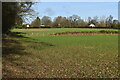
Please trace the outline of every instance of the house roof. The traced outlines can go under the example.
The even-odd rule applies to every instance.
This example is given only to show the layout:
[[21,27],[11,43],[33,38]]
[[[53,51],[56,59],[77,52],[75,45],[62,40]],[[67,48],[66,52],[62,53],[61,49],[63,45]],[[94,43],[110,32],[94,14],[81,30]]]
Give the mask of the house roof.
[[94,24],[90,24],[89,26],[96,26]]

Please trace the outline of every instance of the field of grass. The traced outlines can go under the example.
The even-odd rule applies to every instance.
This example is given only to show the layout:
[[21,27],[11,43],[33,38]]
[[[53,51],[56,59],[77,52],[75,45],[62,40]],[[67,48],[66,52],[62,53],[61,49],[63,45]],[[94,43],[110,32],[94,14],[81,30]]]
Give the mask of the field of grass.
[[90,31],[99,31],[103,30],[110,31],[116,31],[118,30],[106,29],[96,29],[66,28],[62,28],[56,29],[16,29],[12,30],[12,32],[16,32],[17,35],[11,36],[6,36],[3,42],[3,77],[6,78],[57,78],[107,78],[116,78],[119,76],[118,73],[118,35],[73,35],[55,36],[49,35],[51,34],[65,32],[69,32]]

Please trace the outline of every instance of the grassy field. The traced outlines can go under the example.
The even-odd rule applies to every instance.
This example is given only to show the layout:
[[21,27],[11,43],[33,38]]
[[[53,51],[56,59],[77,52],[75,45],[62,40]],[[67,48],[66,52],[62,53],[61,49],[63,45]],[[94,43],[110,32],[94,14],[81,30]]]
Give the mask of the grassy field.
[[6,78],[57,78],[106,78],[116,78],[119,76],[118,73],[118,35],[74,35],[54,36],[49,34],[51,34],[65,32],[69,32],[90,31],[99,31],[103,30],[112,31],[116,31],[118,30],[106,29],[99,29],[69,28],[60,28],[56,29],[15,29],[11,31],[15,33],[18,35],[10,36],[6,36],[3,42],[3,77]]

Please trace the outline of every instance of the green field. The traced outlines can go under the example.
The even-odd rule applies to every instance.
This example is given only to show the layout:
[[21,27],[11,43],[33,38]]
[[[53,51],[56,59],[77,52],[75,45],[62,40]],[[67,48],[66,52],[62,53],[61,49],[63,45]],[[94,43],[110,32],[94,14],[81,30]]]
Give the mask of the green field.
[[55,77],[64,78],[116,78],[119,76],[118,73],[118,35],[111,35],[113,34],[107,35],[67,35],[59,36],[49,35],[51,34],[65,32],[69,32],[90,31],[99,31],[103,30],[108,31],[116,31],[118,30],[106,29],[94,29],[74,28],[52,28],[50,29],[15,29],[11,31],[14,32],[19,32],[18,34],[11,37],[8,36],[4,39],[7,41],[8,39],[8,43],[6,42],[4,43],[3,48],[3,77],[7,78],[5,77],[16,78],[14,77],[20,78],[24,77],[25,78],[57,78]]

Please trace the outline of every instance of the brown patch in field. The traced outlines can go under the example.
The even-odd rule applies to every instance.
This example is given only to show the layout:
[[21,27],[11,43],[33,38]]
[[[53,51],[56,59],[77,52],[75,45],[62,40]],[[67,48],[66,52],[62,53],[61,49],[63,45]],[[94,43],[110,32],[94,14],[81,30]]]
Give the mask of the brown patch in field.
[[49,34],[52,35],[56,36],[67,35],[118,35],[119,34],[118,31],[83,31],[79,32],[65,32],[61,33]]

